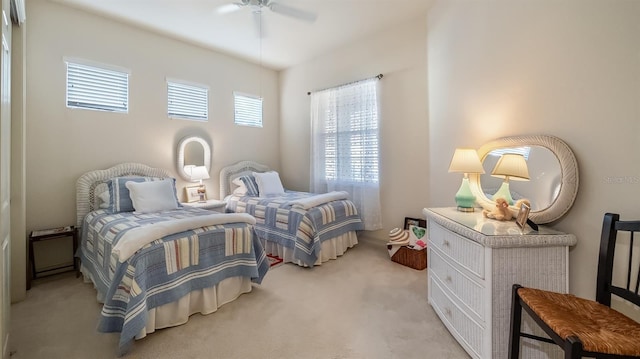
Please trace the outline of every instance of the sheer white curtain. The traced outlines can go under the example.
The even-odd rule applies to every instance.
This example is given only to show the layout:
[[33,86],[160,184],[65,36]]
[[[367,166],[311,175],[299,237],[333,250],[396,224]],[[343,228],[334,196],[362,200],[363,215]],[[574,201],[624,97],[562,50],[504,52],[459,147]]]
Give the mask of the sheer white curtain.
[[349,193],[361,216],[366,230],[382,229],[379,182],[379,114],[377,90],[379,81],[375,78],[330,89],[312,93],[311,100],[311,192],[322,193],[335,190],[343,190]]

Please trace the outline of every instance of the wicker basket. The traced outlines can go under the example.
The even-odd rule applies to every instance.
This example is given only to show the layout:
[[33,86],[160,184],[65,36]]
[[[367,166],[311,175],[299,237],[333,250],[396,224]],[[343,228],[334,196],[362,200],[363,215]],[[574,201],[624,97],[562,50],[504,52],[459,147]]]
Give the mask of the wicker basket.
[[416,250],[403,246],[397,252],[392,255],[391,259],[392,261],[412,268],[418,270],[424,270],[427,266],[427,257],[426,248],[422,250]]

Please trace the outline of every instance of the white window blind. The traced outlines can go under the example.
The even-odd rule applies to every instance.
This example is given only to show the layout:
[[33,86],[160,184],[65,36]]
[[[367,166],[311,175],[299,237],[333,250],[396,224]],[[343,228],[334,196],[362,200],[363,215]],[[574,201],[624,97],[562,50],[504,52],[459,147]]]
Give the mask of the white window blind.
[[501,157],[503,155],[508,153],[513,154],[518,154],[522,155],[527,161],[531,148],[529,147],[517,147],[513,148],[514,147],[510,148],[496,149],[490,152],[489,155],[497,157]]
[[120,112],[128,112],[128,91],[129,73],[93,66],[67,61],[67,107]]
[[181,118],[204,121],[208,120],[208,88],[204,86],[191,85],[167,80],[168,98],[168,116],[172,118]]
[[234,120],[235,124],[244,126],[263,127],[262,123],[263,111],[263,101],[261,97],[245,94],[238,92],[234,92],[234,114],[235,112]]
[[326,180],[341,180],[359,182],[378,182],[379,170],[378,160],[379,156],[377,109],[375,107],[364,111],[354,112],[348,115],[348,119],[343,119],[344,122],[338,121],[335,113],[330,113],[326,124],[325,145],[325,160]]

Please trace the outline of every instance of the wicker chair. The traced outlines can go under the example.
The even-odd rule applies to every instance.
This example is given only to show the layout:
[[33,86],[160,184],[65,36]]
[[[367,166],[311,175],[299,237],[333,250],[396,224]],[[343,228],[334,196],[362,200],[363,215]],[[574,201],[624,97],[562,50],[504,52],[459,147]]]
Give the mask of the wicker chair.
[[[563,294],[536,289],[523,287],[517,284],[513,285],[512,298],[511,329],[509,343],[509,359],[519,358],[520,338],[524,337],[557,344],[564,350],[565,358],[580,358],[584,357],[605,358],[640,358],[640,324],[611,308],[611,295],[614,294],[640,308],[640,298],[638,294],[640,283],[639,269],[633,266],[634,261],[633,250],[633,234],[640,231],[640,221],[620,221],[618,214],[607,213],[604,217],[601,239],[597,279],[596,301],[586,300],[570,294]],[[612,284],[616,239],[629,239],[629,256],[619,256],[628,262],[624,267],[627,271],[625,288]],[[520,332],[523,308],[548,335],[551,339]],[[619,232],[627,232],[631,234],[618,237]],[[616,268],[621,268],[619,263]]]

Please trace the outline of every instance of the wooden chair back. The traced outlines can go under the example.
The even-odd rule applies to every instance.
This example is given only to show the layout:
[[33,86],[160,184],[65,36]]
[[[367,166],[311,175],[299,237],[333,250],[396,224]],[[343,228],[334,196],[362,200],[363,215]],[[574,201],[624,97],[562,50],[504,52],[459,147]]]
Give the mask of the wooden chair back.
[[[640,307],[640,297],[639,293],[640,281],[640,260],[634,258],[634,246],[635,234],[640,231],[640,221],[620,221],[618,214],[608,213],[604,216],[601,238],[597,279],[596,297],[596,301],[607,306],[611,306],[611,299],[613,294]],[[617,285],[613,283],[614,263],[616,263],[615,267],[620,268],[621,262],[624,266],[626,274],[625,280]],[[623,241],[628,242],[628,253],[617,253],[623,258],[618,258],[614,261],[616,245]],[[636,257],[640,255],[636,253]]]

